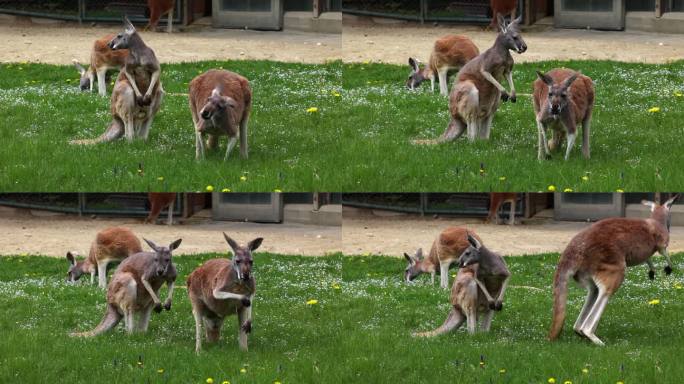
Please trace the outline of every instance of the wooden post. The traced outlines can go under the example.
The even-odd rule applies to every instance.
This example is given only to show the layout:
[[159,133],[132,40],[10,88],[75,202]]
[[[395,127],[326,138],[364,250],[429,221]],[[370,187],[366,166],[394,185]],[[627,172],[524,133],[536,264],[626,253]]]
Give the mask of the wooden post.
[[322,11],[321,8],[322,3],[321,5],[322,0],[313,0],[313,17],[318,19]]
[[313,211],[319,211],[321,204],[320,200],[320,196],[318,192],[314,192],[313,195]]
[[655,17],[658,18],[662,17],[664,10],[664,0],[654,0],[655,2]]

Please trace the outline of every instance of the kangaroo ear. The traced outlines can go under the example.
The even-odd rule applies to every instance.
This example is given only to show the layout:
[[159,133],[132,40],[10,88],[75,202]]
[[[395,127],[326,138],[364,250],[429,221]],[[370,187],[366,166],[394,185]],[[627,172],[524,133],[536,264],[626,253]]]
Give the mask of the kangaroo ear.
[[507,28],[505,19],[500,13],[498,14],[497,15],[497,19],[500,31],[502,32],[500,33],[506,33]]
[[126,33],[128,34],[132,34],[136,32],[136,30],[134,26],[131,22],[127,17],[128,16],[124,16],[124,28]]
[[467,236],[468,241],[471,245],[477,249],[479,249],[481,248],[481,244],[476,238],[469,234]]
[[75,258],[71,252],[67,252],[66,257],[69,262],[72,266],[76,264]]
[[644,200],[643,199],[641,203],[646,206],[649,206],[651,210],[651,212],[653,212],[656,206],[655,202]]
[[142,239],[155,251],[158,251],[158,246],[153,242],[152,241],[145,238]]
[[546,85],[551,86],[553,85],[553,81],[551,77],[538,70],[536,72],[539,79],[541,79]]
[[411,256],[404,252],[403,254],[405,258],[410,264],[414,264],[414,261],[412,257]]
[[514,24],[518,25],[522,23],[523,18],[521,14],[520,16],[511,22],[510,24]]
[[247,247],[252,251],[256,250],[262,244],[263,238],[259,237],[251,241],[247,244]]
[[240,248],[239,247],[237,243],[224,232],[223,233],[224,237],[226,241],[232,249],[234,253],[238,251],[236,250]]
[[680,197],[680,194],[676,194],[666,201],[663,205],[664,206],[669,210],[674,202]]
[[233,98],[226,96],[224,97],[223,98],[224,102],[226,103],[228,107],[233,108],[233,109],[237,107],[237,103]]
[[422,260],[424,257],[423,253],[423,249],[422,248],[418,248],[415,255],[416,260]]
[[409,65],[410,65],[414,72],[418,72],[419,70],[419,66],[417,60],[411,57],[410,57],[408,61]]
[[86,69],[75,59],[72,60],[74,66],[78,72],[82,75],[86,72]]
[[221,93],[218,87],[212,90],[211,96],[216,97],[222,96],[221,95]]
[[170,250],[174,250],[178,248],[182,241],[183,240],[179,238],[170,244],[169,247]]
[[575,72],[575,73],[565,80],[563,84],[563,87],[567,89],[568,88],[569,88],[572,83],[577,79],[580,74],[579,72]]

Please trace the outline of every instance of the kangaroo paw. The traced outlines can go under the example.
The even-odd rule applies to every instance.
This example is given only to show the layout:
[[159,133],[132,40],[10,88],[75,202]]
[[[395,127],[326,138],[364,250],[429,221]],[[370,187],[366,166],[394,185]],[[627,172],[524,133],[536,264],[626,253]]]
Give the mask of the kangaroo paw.
[[506,92],[502,92],[501,95],[501,100],[505,102],[509,100],[510,97],[508,93]]
[[670,275],[672,272],[673,270],[669,265],[664,268],[664,271],[666,275]]
[[246,333],[251,333],[252,327],[252,325],[251,320],[247,320],[241,327],[242,331],[243,331]]
[[649,278],[650,280],[654,280],[655,276],[655,272],[653,270],[649,270],[648,273]]
[[489,307],[491,310],[495,310],[496,308],[496,302],[494,301],[489,301],[488,303]]
[[162,304],[160,303],[155,303],[154,307],[154,311],[157,313],[160,313],[162,310]]
[[245,298],[241,299],[241,302],[244,307],[250,307],[251,305],[251,300],[248,298]]
[[494,309],[497,311],[501,311],[503,307],[503,303],[501,301],[497,301],[496,300]]

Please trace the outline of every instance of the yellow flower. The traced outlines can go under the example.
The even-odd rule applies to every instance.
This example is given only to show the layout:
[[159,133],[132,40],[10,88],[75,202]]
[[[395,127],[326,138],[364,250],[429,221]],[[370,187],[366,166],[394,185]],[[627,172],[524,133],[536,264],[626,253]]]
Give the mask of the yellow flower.
[[649,111],[647,112],[652,113],[656,113],[660,112],[660,108],[658,107],[653,107],[647,110]]
[[622,189],[617,189],[616,192],[619,193],[624,193],[624,190]]
[[585,175],[580,178],[584,181],[588,181],[589,179],[590,178],[586,175]]
[[674,286],[675,289],[683,289],[684,287],[684,286],[681,285],[683,284],[677,283]]
[[506,373],[506,369],[504,368],[500,369],[499,372],[500,374],[504,374]]
[[318,304],[318,300],[314,299],[311,299],[306,302],[307,305],[314,305]]
[[502,176],[500,177],[499,178],[500,181],[505,181],[506,179],[506,177],[504,176]]
[[137,364],[138,366],[142,366],[143,365],[142,361],[138,361]]
[[572,381],[568,380],[564,381],[564,384],[572,384]]
[[225,380],[221,383],[224,384],[230,384],[230,381],[226,380]]
[[210,377],[206,379],[206,383],[209,384],[213,384],[214,382],[213,378]]
[[581,373],[588,374],[589,371],[588,368],[584,368],[580,371],[583,372]]
[[568,193],[573,192],[573,189],[569,188],[565,188],[563,191],[563,192]]
[[684,95],[682,92],[677,91],[673,94],[677,97],[683,97]]
[[157,373],[161,374],[164,373],[164,369],[162,368],[161,368],[157,370]]
[[368,65],[366,64],[370,64],[370,60],[366,60],[362,62],[364,63],[362,64]]
[[342,96],[341,95],[339,92],[335,91],[333,92],[333,96],[338,97]]
[[214,188],[212,185],[207,185],[206,187],[206,191],[209,192],[213,192]]
[[279,381],[277,380],[272,383],[274,384],[283,384]]
[[555,192],[556,191],[556,187],[553,185],[549,185],[547,188],[547,190],[551,192]]
[[160,181],[164,181],[164,177],[162,176],[156,178],[158,179],[156,180]]
[[274,189],[274,192],[277,193],[282,193],[282,190],[280,189]]
[[240,180],[244,182],[245,181],[247,180],[247,177],[244,175],[240,177]]
[[479,364],[480,366],[484,366],[486,364],[482,361],[480,361]]
[[485,172],[485,170],[481,168],[480,171],[479,169],[480,174],[484,174]]
[[307,113],[314,113],[318,112],[318,108],[316,107],[311,107],[306,110]]
[[660,304],[660,300],[658,299],[654,299],[650,301],[649,300],[648,304],[654,306]]
[[232,191],[228,188],[223,188],[221,191],[221,192],[226,193],[230,192]]
[[240,369],[240,373],[245,374],[247,371],[247,369],[243,367],[243,368]]
[[556,379],[554,377],[550,377],[547,381],[549,384],[553,384],[556,383]]
[[616,384],[624,384],[624,382],[622,381],[617,381]]
[[340,285],[338,284],[334,284],[332,287],[337,290],[341,289]]

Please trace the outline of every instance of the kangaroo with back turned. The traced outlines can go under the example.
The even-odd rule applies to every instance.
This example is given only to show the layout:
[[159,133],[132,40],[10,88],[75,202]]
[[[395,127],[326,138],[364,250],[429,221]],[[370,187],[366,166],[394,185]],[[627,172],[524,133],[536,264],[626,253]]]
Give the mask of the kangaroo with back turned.
[[115,83],[111,98],[111,107],[112,121],[106,131],[99,138],[90,140],[73,140],[71,144],[92,144],[112,141],[125,136],[129,142],[137,137],[147,140],[152,122],[161,105],[163,90],[160,80],[161,68],[154,51],[145,44],[133,25],[128,19],[124,17],[124,31],[120,33],[109,42],[109,47],[113,50],[128,49],[129,53],[124,65]]

